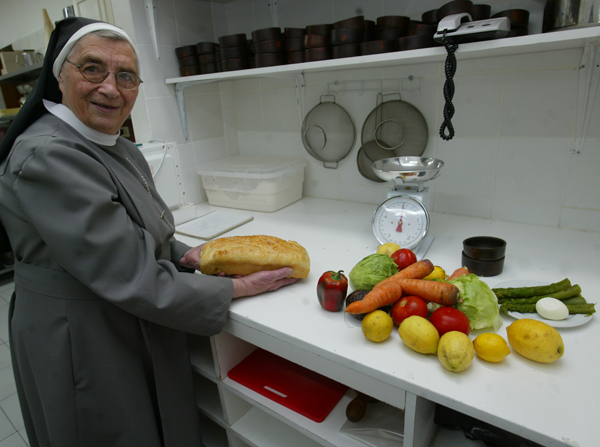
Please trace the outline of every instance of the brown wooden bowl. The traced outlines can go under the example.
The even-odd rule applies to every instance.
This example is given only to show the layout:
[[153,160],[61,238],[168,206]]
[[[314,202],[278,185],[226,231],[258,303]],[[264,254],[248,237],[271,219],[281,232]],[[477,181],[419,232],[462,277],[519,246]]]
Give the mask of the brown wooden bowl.
[[189,45],[185,46],[179,47],[175,49],[176,55],[178,59],[185,58],[190,56],[194,56],[197,54],[195,45]]
[[214,42],[200,42],[196,44],[196,53],[199,54],[204,54],[213,53],[218,49],[219,45],[218,45]]
[[528,30],[527,28],[523,29],[517,29],[519,28],[515,29],[511,29],[506,37],[516,37],[528,35]]
[[408,31],[408,27],[410,22],[410,18],[406,16],[388,15],[390,16],[382,16],[377,18],[377,27],[382,28],[393,28],[403,30],[406,32]]
[[463,252],[471,258],[482,261],[492,261],[504,258],[507,244],[506,241],[500,238],[488,236],[477,236],[468,238],[463,241]]
[[316,48],[310,48],[303,50],[304,56],[304,61],[308,62],[317,61],[327,60],[332,58],[332,52],[331,47],[318,47]]
[[437,25],[426,24],[422,22],[416,21],[411,21],[409,29],[409,36],[418,35],[428,35],[432,36],[436,33],[437,29]]
[[217,59],[215,55],[215,53],[208,53],[199,55],[198,54],[198,58],[201,65],[211,63],[215,63]]
[[181,66],[179,69],[181,77],[182,76],[190,76],[197,75],[201,74],[200,65],[195,65],[197,66]]
[[358,29],[365,30],[365,20],[363,15],[350,18],[333,23],[333,29]]
[[437,17],[437,9],[433,9],[433,10],[426,11],[426,12],[422,14],[422,19],[421,21],[425,24],[436,25],[436,27],[438,22]]
[[258,68],[274,66],[283,65],[284,61],[283,53],[279,52],[274,53],[260,53],[255,55],[254,58],[255,67]]
[[314,48],[319,48],[326,47],[330,45],[330,35],[314,34],[306,34],[303,39],[303,49]]
[[218,38],[220,46],[223,48],[246,46],[247,44],[247,38],[245,34],[234,34],[230,35],[222,36]]
[[286,39],[290,39],[303,38],[303,37],[306,33],[306,28],[285,28],[284,30],[284,34]]
[[277,27],[272,27],[268,28],[265,28],[257,30],[251,32],[252,40],[254,43],[265,42],[263,41],[281,40],[282,36],[281,29]]
[[483,4],[474,4],[472,7],[472,15],[473,21],[486,20],[490,18],[491,16],[491,5]]
[[203,64],[200,64],[200,73],[203,74],[210,74],[218,72],[217,64],[215,63],[207,63]]
[[377,33],[377,40],[384,40],[382,41],[391,40],[396,40],[407,35],[408,35],[408,26],[406,29],[392,28],[379,28],[378,26]]
[[284,48],[283,41],[280,39],[276,40],[272,40],[255,43],[255,54],[276,53],[282,53]]
[[185,57],[178,59],[180,67],[187,66],[195,66],[200,64],[199,58],[196,54],[191,56]]
[[302,51],[303,47],[303,38],[286,38],[285,41],[284,47],[284,51],[289,52],[297,52]]
[[239,70],[249,68],[248,58],[238,58],[236,59],[226,59],[221,61],[223,72]]
[[361,46],[361,55],[369,55],[378,54],[396,51],[396,42],[393,40],[386,40],[388,41],[380,40],[365,42],[359,45]]
[[246,46],[239,47],[233,47],[219,48],[219,52],[221,60],[234,59],[243,58],[248,56],[248,50]]
[[520,9],[512,9],[503,11],[493,14],[492,18],[506,17],[509,18],[511,30],[518,29],[528,29],[529,22],[529,18],[530,14],[528,10]]
[[304,62],[304,55],[303,51],[293,51],[295,52],[290,52],[286,54],[287,63],[290,64],[300,63]]
[[416,34],[418,35],[406,36],[398,39],[396,43],[397,43],[397,50],[402,51],[433,47],[440,45],[434,40],[433,35],[421,34]]
[[332,58],[334,59],[350,57],[361,56],[361,51],[360,44],[356,43],[357,44],[353,44],[337,45],[332,47]]
[[317,24],[315,25],[310,25],[306,27],[306,34],[317,34],[329,36],[330,32],[333,28],[332,24]]
[[468,13],[472,16],[472,10],[473,2],[469,0],[454,0],[445,4],[438,9],[436,14],[436,18],[438,22],[444,18],[450,15],[462,13]]
[[347,29],[339,28],[331,30],[330,41],[331,45],[361,44],[364,40],[364,29]]

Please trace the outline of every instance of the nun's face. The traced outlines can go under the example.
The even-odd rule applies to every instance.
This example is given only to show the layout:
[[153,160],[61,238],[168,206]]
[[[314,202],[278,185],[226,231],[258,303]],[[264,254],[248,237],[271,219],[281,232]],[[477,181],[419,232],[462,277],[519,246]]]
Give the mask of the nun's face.
[[67,59],[72,63],[64,62],[59,77],[59,87],[62,93],[62,103],[70,109],[84,124],[100,132],[113,135],[117,133],[122,125],[129,115],[137,97],[139,86],[129,91],[117,85],[115,75],[110,73],[104,81],[99,83],[90,82],[84,78],[75,64],[80,65],[90,61],[101,65],[111,72],[129,72],[137,74],[137,62],[135,52],[129,43],[124,41],[117,41],[94,35],[89,35],[84,37],[74,46]]

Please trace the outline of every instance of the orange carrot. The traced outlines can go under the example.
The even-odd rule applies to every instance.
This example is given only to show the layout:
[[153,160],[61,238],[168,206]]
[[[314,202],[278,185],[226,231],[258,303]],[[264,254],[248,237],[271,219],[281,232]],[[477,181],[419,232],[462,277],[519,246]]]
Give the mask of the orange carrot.
[[399,272],[376,284],[374,288],[380,287],[382,285],[401,279],[421,279],[425,277],[434,271],[434,267],[430,260],[424,259],[413,264],[399,271]]
[[416,295],[427,301],[435,302],[435,303],[447,306],[452,306],[457,304],[459,290],[455,285],[443,282],[414,279],[401,279],[397,281],[400,285],[405,295]]
[[446,280],[449,281],[455,279],[462,276],[470,274],[469,270],[466,267],[462,267],[454,271],[454,273]]
[[402,288],[397,281],[388,283],[387,285],[371,290],[361,301],[355,301],[347,306],[345,312],[353,314],[362,314],[371,312],[379,308],[396,302],[402,295]]

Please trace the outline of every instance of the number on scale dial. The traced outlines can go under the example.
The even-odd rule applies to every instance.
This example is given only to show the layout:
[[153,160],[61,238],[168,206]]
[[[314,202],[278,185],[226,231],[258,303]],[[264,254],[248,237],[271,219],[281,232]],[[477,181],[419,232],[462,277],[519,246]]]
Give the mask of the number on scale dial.
[[373,231],[376,237],[381,244],[389,242],[393,242],[399,245],[403,248],[411,249],[417,246],[424,238],[427,233],[429,225],[429,215],[427,210],[421,202],[409,196],[396,196],[388,199],[381,204],[374,213],[372,225]]

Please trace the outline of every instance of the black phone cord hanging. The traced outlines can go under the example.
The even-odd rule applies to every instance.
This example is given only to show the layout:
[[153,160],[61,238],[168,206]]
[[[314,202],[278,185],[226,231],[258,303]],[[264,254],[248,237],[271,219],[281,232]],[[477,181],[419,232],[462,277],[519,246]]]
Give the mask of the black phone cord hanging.
[[[446,49],[447,53],[447,57],[445,63],[445,72],[446,80],[443,89],[443,94],[445,101],[443,113],[444,120],[440,128],[439,133],[441,138],[447,141],[453,139],[455,132],[451,120],[454,115],[455,111],[452,101],[454,95],[455,89],[453,78],[455,74],[457,66],[456,58],[454,54],[458,48],[458,43],[450,43],[446,36],[446,30],[443,31],[442,43]],[[448,130],[448,134],[446,134],[446,129]]]

